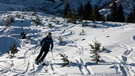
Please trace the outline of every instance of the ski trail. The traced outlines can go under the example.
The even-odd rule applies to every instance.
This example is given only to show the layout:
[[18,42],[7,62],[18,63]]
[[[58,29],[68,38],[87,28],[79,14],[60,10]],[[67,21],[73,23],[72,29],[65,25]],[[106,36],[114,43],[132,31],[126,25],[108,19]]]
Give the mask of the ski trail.
[[[122,71],[125,76],[133,76],[130,74],[134,74],[134,73],[131,69],[129,65],[127,64],[125,60],[127,59],[128,58],[124,56],[122,56],[122,59],[118,58],[121,62],[121,63],[120,67]],[[125,58],[126,58],[126,59],[125,59]]]
[[46,67],[44,69],[45,73],[47,73],[51,75],[52,76],[54,75],[54,68],[52,63],[50,64]]
[[115,68],[117,74],[124,76],[132,76],[133,75],[134,76],[134,73],[130,67],[131,66],[126,63],[127,57],[123,56],[122,57],[122,58],[117,57],[113,57],[105,55],[103,56],[105,56],[110,59],[111,59],[111,63],[114,64],[114,68]]
[[129,76],[131,75],[128,75],[127,71],[126,70],[126,69],[123,64],[120,64],[120,70],[122,71],[123,75],[124,76]]
[[33,76],[37,76],[38,73],[42,71],[44,66],[42,65],[40,65],[36,68],[37,69],[33,71],[28,74],[29,75]]
[[84,75],[94,75],[93,71],[92,70],[88,65],[88,67],[86,66],[84,61],[80,58],[80,59],[76,57],[75,58],[75,59],[78,65],[80,72]]
[[131,52],[132,50],[133,52],[133,48],[125,44],[119,42],[118,44],[122,47],[125,48],[127,48],[127,51],[124,52],[124,56],[125,54],[126,56],[130,54]]
[[[127,57],[133,50],[133,48],[125,44],[121,43],[118,44],[121,45],[123,47],[127,48],[127,51],[124,52],[124,56],[120,56],[122,57],[117,59],[120,59],[118,60],[122,62],[121,67],[121,69],[123,69],[123,73],[127,76],[133,76],[134,74],[134,70],[133,72],[129,65],[127,65],[127,61],[129,57]],[[132,60],[132,59],[131,58],[131,60]],[[134,61],[133,60],[133,62],[134,62]],[[123,67],[124,68],[122,68],[122,67]]]
[[61,75],[65,75],[67,74],[57,68],[54,64],[55,63],[50,63],[45,69],[44,67],[45,73],[50,73],[50,75],[60,74]]
[[114,68],[115,68],[117,74],[121,74],[122,73],[120,69],[120,65],[118,64],[114,64]]

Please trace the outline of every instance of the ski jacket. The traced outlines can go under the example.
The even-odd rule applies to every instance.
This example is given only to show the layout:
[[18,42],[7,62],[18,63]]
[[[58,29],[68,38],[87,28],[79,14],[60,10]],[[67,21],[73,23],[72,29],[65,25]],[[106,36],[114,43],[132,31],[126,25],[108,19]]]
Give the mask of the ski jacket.
[[40,46],[41,44],[43,48],[44,47],[48,49],[50,48],[50,44],[51,46],[51,51],[53,48],[53,39],[52,38],[48,38],[48,36],[44,38],[43,38],[41,42],[40,41]]

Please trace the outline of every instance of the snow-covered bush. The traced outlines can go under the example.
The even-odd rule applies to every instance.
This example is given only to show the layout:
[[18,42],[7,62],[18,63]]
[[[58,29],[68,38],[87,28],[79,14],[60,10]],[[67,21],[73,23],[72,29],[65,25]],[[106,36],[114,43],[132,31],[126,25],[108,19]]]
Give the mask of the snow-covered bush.
[[52,29],[54,26],[53,27],[52,23],[49,23],[48,27]]
[[23,32],[21,32],[20,35],[22,39],[25,39],[26,38],[26,34]]
[[36,16],[37,13],[35,12],[37,11],[33,11],[32,16]]
[[97,64],[100,60],[101,56],[100,55],[101,52],[105,51],[105,48],[103,46],[101,49],[101,43],[100,43],[97,41],[95,41],[94,44],[89,44],[89,45],[91,48],[90,53],[92,54],[91,59],[92,57],[92,61],[93,61]]
[[62,61],[64,62],[62,66],[64,67],[69,65],[70,61],[68,60],[68,56],[64,55],[66,54],[61,54],[60,52],[60,56],[63,58],[60,60],[64,60]]
[[78,34],[81,35],[85,35],[85,32],[83,28],[82,31]]
[[41,20],[37,15],[36,18],[32,20],[35,24],[37,26],[42,24]]
[[88,26],[87,25],[87,21],[83,20],[82,23],[82,27]]
[[11,56],[15,56],[13,55],[18,52],[18,50],[16,44],[15,44],[11,46],[10,47],[9,55]]
[[12,16],[8,16],[6,20],[6,26],[10,26],[14,21],[14,18]]
[[94,24],[93,27],[94,28],[96,28],[98,26]]
[[63,40],[63,39],[60,35],[58,39],[59,40],[59,44],[61,44]]

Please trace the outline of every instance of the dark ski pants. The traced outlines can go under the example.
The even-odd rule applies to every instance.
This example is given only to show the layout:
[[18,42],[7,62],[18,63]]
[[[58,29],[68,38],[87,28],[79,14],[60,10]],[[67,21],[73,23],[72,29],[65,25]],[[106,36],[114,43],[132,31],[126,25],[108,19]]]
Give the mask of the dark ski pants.
[[42,46],[41,50],[39,54],[35,60],[38,61],[43,61],[49,51],[49,48],[46,48]]

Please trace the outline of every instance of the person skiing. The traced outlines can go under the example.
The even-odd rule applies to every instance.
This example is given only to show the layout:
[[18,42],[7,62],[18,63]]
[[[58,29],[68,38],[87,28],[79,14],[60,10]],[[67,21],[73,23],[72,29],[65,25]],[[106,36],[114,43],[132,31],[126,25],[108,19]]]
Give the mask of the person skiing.
[[[53,44],[52,33],[50,31],[47,36],[45,38],[44,37],[40,43],[41,47],[42,46],[39,54],[35,60],[37,64],[42,62],[46,56],[50,49],[51,50],[52,50],[54,45]],[[50,46],[51,44],[51,48]]]

